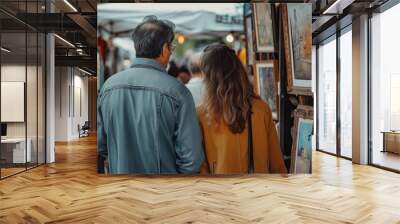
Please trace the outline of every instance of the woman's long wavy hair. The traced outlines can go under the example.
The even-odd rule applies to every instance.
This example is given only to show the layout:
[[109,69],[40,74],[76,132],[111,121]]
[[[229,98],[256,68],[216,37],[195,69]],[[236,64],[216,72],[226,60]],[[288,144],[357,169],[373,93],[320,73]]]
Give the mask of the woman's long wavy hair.
[[202,105],[209,120],[219,122],[223,120],[229,127],[232,133],[241,133],[245,129],[248,115],[251,108],[252,97],[254,97],[252,84],[250,82],[244,67],[236,55],[234,51],[224,44],[212,44],[205,48],[201,60],[201,67],[202,71],[205,75],[204,81],[205,87],[205,95]]

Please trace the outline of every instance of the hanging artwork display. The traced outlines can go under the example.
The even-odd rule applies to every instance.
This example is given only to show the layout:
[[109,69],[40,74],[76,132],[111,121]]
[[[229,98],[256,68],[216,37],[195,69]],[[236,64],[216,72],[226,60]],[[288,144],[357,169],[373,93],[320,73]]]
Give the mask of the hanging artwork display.
[[308,174],[312,172],[312,168],[311,164],[312,160],[312,147],[313,125],[313,107],[309,106],[299,105],[294,112],[294,125],[292,129],[292,134],[293,140],[291,154],[291,173],[304,174]]
[[284,40],[284,47],[286,66],[287,73],[288,91],[290,93],[296,93],[308,95],[311,95],[312,72],[312,68],[311,64],[312,60],[312,5],[305,3],[290,3],[282,5],[282,12]]
[[275,50],[274,46],[273,17],[272,10],[273,4],[263,3],[254,3],[254,10],[255,28],[256,40],[257,52],[274,52]]
[[247,16],[246,18],[245,16],[245,20],[246,38],[247,56],[247,65],[253,65],[253,53],[254,55],[253,46],[253,33],[252,18],[251,16]]
[[256,63],[256,88],[257,92],[260,96],[269,106],[272,112],[272,116],[274,120],[278,120],[278,108],[279,103],[278,94],[278,87],[277,80],[279,80],[278,65],[276,61],[270,60],[271,61],[260,62]]

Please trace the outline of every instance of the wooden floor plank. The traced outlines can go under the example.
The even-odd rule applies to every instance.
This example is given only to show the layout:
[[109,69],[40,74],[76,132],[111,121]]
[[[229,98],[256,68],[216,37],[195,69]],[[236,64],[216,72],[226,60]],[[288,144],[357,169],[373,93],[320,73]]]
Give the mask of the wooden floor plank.
[[40,167],[0,181],[0,223],[400,223],[400,175],[372,167],[353,164],[349,161],[318,152],[313,153],[313,174],[284,177],[280,175],[266,175],[215,177],[185,177],[111,176],[97,175],[96,170],[96,140],[94,136],[76,141],[56,145],[56,163]]

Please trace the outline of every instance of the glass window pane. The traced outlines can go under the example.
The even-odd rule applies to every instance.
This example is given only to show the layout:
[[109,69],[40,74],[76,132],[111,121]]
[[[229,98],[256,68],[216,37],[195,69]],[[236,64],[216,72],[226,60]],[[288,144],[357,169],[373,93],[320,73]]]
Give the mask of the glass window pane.
[[[35,166],[39,163],[45,163],[45,77],[44,73],[45,55],[45,35],[17,19],[6,14],[0,11],[0,32],[1,58],[0,62],[1,70],[1,80],[2,106],[0,106],[2,127],[2,139],[0,147],[1,154],[0,159],[0,168],[1,178],[8,176]],[[45,0],[36,1],[0,1],[0,7],[22,19],[32,19],[39,18],[33,13],[44,13]],[[8,115],[12,115],[15,117],[11,119]],[[8,100],[7,105],[3,97]]]
[[26,32],[2,32],[1,37],[1,47],[8,50],[1,50],[1,106],[1,121],[3,128],[1,144],[1,170],[2,178],[25,170],[26,161],[30,159],[30,148],[26,141],[25,99],[26,83]]
[[38,80],[38,69],[37,65],[38,61],[38,52],[37,45],[38,37],[36,32],[28,32],[27,35],[28,40],[27,43],[28,52],[27,73],[27,80],[26,84],[27,88],[26,100],[27,106],[27,139],[30,149],[31,153],[29,155],[30,157],[27,164],[28,168],[33,167],[37,165],[37,151],[38,147],[37,140],[37,136],[38,128],[37,121],[38,112],[37,114],[38,107],[37,109],[38,100],[37,102],[38,94],[37,82]]
[[320,45],[318,49],[318,146],[320,150],[326,151],[332,153],[336,153],[336,40],[334,37],[333,40],[327,43]]
[[352,158],[352,34],[351,30],[343,34],[340,38],[340,70],[341,68],[340,77],[340,101],[341,139],[341,155],[347,157]]
[[[398,54],[400,51],[400,45],[398,41],[400,38],[400,30],[393,27],[398,27],[398,21],[400,21],[400,6],[399,4],[384,12],[373,16],[371,21],[372,29],[372,55],[371,100],[371,119],[372,123],[371,127],[372,139],[372,163],[400,171],[400,113],[399,109],[400,83],[400,64],[398,58]],[[387,132],[386,137],[385,139],[383,132]]]
[[[27,109],[27,141],[30,142],[31,151],[31,155],[30,162],[27,163],[27,167],[30,168],[34,167],[38,165],[38,74],[39,72],[38,67],[39,59],[38,54],[39,36],[37,31],[28,29],[27,32],[27,46],[28,50],[27,73]],[[27,2],[26,12],[30,14],[29,20],[37,20],[38,16],[33,16],[31,15],[39,12],[39,5],[37,1],[33,1],[31,2]]]
[[[312,48],[312,82],[313,100],[313,105],[317,105],[316,104],[316,98],[317,94],[316,89],[316,77],[317,73],[316,69],[317,67],[316,54],[316,49],[317,49],[315,45],[313,45]],[[312,149],[315,150],[316,148],[316,135],[317,125],[314,119],[313,130],[314,128],[314,133],[312,137]],[[314,106],[314,115],[318,114],[317,113],[317,108]],[[314,118],[315,120],[315,117]]]
[[38,55],[39,59],[38,68],[38,164],[42,164],[45,163],[45,69],[44,71],[46,55],[45,50],[45,35],[41,33],[39,35]]

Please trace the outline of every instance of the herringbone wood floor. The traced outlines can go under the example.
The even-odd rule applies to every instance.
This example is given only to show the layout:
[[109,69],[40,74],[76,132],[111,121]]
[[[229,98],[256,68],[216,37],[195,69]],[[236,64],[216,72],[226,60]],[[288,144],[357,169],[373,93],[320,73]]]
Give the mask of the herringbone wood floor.
[[95,165],[95,138],[91,137],[80,141],[57,145],[57,163],[43,166],[19,175],[0,181],[0,223],[173,223],[381,223],[400,223],[400,175],[367,166],[352,165],[349,161],[316,152],[313,156],[313,174],[284,177],[277,175],[259,175],[251,177],[164,177],[118,176],[110,177],[97,175]]

